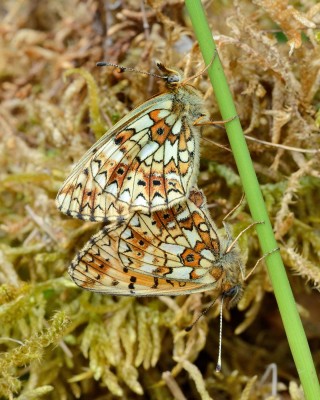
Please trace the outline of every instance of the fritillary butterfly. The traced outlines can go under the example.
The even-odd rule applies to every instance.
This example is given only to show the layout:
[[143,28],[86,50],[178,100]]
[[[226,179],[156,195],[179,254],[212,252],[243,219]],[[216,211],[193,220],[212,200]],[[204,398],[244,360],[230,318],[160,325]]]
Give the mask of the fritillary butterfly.
[[230,246],[231,239],[219,234],[217,228],[211,219],[205,204],[205,198],[202,192],[193,187],[187,200],[168,209],[146,214],[135,212],[128,222],[117,228],[106,226],[88,242],[75,258],[69,268],[69,273],[76,284],[81,287],[93,291],[113,295],[142,296],[151,296],[168,295],[173,296],[205,291],[215,289],[219,295],[223,293],[229,295],[231,303],[237,302],[242,292],[242,275],[244,270],[237,245]]
[[76,218],[119,225],[137,211],[145,213],[166,209],[185,200],[197,176],[199,164],[199,129],[196,125],[197,120],[207,115],[199,92],[191,86],[183,82],[181,74],[158,63],[157,66],[164,75],[167,91],[150,99],[130,112],[111,129],[96,143],[88,151],[77,164],[71,174],[64,183],[57,196],[57,205],[62,212]]

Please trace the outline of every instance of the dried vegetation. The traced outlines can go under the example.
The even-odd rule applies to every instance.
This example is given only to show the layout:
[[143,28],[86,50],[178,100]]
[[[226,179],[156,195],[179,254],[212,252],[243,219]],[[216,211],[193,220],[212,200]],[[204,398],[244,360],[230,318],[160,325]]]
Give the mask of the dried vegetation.
[[[112,69],[99,70],[95,65],[96,61],[107,60],[149,71],[153,71],[155,58],[183,69],[187,76],[200,71],[203,65],[183,3],[179,0],[150,0],[144,5],[139,0],[107,1],[51,0],[44,2],[4,0],[0,6],[0,152],[0,322],[0,399],[7,399],[136,399],[272,399],[272,385],[278,389],[278,398],[303,399],[265,267],[260,264],[248,281],[244,295],[236,309],[226,310],[223,337],[223,372],[218,374],[214,372],[218,343],[218,305],[187,334],[183,328],[211,302],[210,293],[176,298],[148,299],[115,298],[85,292],[75,287],[66,274],[67,266],[77,250],[99,227],[95,224],[85,223],[60,215],[55,206],[55,194],[73,164],[104,131],[136,105],[144,101],[159,90],[158,83],[152,78],[133,73],[120,74]],[[294,292],[318,369],[320,364],[319,340],[320,228],[319,132],[320,120],[319,104],[320,56],[320,4],[314,1],[303,0],[299,2],[261,0],[204,2],[245,133],[256,139],[269,142],[272,146],[250,140],[248,143]],[[241,185],[231,153],[203,140],[201,168],[199,183],[206,193],[213,217],[219,225],[223,216],[238,202],[242,192]],[[248,267],[253,266],[260,254],[256,237],[251,231],[240,243]],[[213,120],[220,119],[207,77],[203,75],[194,83],[203,93]],[[244,203],[231,220],[235,234],[251,223],[250,216]],[[224,130],[205,127],[203,136],[225,145],[227,141]],[[262,377],[270,362],[277,366],[276,379]]]

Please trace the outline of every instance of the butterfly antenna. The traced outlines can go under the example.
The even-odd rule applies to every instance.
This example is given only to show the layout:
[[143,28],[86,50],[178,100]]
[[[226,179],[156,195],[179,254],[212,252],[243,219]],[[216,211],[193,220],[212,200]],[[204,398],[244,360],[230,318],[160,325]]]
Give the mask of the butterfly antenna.
[[221,372],[222,356],[222,335],[223,317],[223,307],[224,295],[222,295],[220,309],[220,318],[219,337],[218,356],[218,358],[217,363],[215,371],[217,372]]
[[[220,309],[219,336],[218,357],[216,368],[216,372],[220,372],[221,371],[222,357],[222,335],[223,315],[223,306],[225,294],[222,294],[221,299]],[[194,325],[198,322],[200,318],[206,314],[212,307],[215,303],[217,299],[215,299],[197,318],[191,325],[185,328],[185,331],[188,332],[192,329]]]
[[187,332],[191,331],[191,330],[195,324],[199,321],[199,319],[205,315],[212,307],[215,303],[217,299],[214,299],[211,303],[205,310],[200,313],[200,314],[193,323],[189,326],[185,328],[186,333]]
[[97,61],[96,66],[100,67],[105,66],[110,66],[115,67],[119,69],[121,73],[128,71],[142,74],[150,76],[152,76],[163,79],[166,79],[166,77],[156,74],[144,71],[138,70],[133,68],[121,66],[117,64],[106,62],[98,62]]

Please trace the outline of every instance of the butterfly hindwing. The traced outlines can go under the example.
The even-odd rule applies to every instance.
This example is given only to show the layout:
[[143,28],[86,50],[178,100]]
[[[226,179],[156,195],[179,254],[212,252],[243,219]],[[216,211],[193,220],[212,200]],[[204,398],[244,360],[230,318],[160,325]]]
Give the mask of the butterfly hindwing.
[[188,200],[169,209],[148,214],[135,213],[127,224],[117,229],[104,228],[88,242],[86,246],[73,261],[69,269],[70,276],[79,286],[92,290],[109,294],[133,295],[140,296],[176,295],[207,290],[214,287],[223,273],[223,269],[217,262],[220,256],[220,244],[215,227],[204,207],[204,197],[202,192],[193,189],[190,193]]

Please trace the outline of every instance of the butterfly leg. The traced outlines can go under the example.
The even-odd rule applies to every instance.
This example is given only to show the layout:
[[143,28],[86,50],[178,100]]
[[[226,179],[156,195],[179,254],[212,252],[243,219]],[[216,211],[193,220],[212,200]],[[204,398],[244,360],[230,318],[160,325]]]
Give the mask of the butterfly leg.
[[196,119],[193,123],[194,126],[198,126],[213,125],[223,125],[236,119],[239,118],[238,114],[236,114],[236,115],[226,120],[216,121],[212,121],[210,120],[202,122],[201,121],[205,116],[203,115]]
[[280,248],[278,247],[264,254],[263,256],[258,259],[254,266],[251,270],[245,278],[244,276],[244,281],[246,281],[251,275],[260,263],[262,261],[266,258],[271,254],[275,252],[280,250]]
[[187,84],[189,81],[193,80],[198,77],[200,76],[210,68],[213,63],[215,59],[218,54],[217,50],[215,48],[214,53],[214,54],[212,58],[208,64],[198,73],[197,74],[185,79],[182,83],[183,83],[183,85]]
[[245,194],[243,192],[240,200],[238,204],[232,209],[231,209],[223,219],[223,221],[225,221],[240,207],[243,202],[244,198],[245,198]]
[[[258,221],[252,223],[240,232],[237,236],[228,246],[225,252],[225,253],[229,253],[234,246],[242,235],[248,230],[252,227],[259,224],[264,224],[264,221]],[[223,223],[227,236],[229,240],[232,240],[228,224],[224,223],[226,222],[224,220]]]

